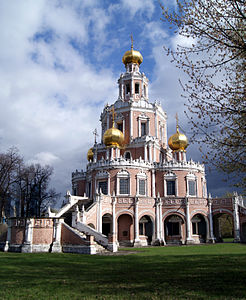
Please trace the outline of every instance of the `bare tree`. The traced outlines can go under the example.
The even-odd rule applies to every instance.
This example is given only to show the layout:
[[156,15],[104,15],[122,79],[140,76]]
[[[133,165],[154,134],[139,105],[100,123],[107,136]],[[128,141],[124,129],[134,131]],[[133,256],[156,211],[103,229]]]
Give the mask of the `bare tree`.
[[178,45],[176,49],[166,48],[167,53],[172,56],[172,61],[188,75],[188,81],[181,83],[186,97],[188,110],[186,113],[190,121],[195,140],[201,145],[200,149],[203,153],[203,145],[207,145],[208,153],[203,155],[206,161],[210,160],[220,170],[240,179],[237,183],[240,187],[246,188],[246,156],[245,152],[246,140],[246,106],[245,95],[246,89],[245,85],[246,81],[245,73],[246,65],[246,6],[245,0],[229,0],[225,1],[219,0],[177,0],[177,6],[175,11],[171,11],[166,7],[162,6],[163,14],[163,20],[168,22],[178,35],[184,40],[189,41],[190,45]]
[[18,151],[19,150],[15,148],[11,148],[5,153],[0,153],[0,217],[1,219],[2,215],[7,208],[8,203],[10,199],[11,189],[13,185],[16,181],[17,175],[17,171],[18,167],[23,161]]
[[39,164],[33,164],[29,166],[24,166],[19,169],[18,178],[18,186],[17,190],[20,198],[21,208],[21,216],[40,216],[45,210],[49,204],[54,203],[59,195],[55,191],[54,189],[50,189],[49,187],[51,176],[53,172],[53,168],[47,165],[43,167]]

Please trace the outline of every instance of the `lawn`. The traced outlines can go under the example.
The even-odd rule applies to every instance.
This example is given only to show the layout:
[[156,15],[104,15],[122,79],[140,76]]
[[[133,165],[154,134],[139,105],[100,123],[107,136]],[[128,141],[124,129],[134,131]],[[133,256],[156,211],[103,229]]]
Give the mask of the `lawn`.
[[[229,243],[223,244],[196,246],[140,248],[126,248],[122,255],[96,256],[69,254],[26,254],[0,253],[0,299],[136,299],[246,299],[246,245]],[[125,255],[129,250],[131,254]]]

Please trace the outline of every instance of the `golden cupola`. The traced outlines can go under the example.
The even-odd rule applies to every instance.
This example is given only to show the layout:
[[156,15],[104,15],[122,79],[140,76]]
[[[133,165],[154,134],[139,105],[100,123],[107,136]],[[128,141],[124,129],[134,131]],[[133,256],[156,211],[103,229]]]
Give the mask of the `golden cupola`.
[[188,146],[188,139],[185,134],[180,133],[179,130],[178,122],[178,118],[176,117],[177,118],[176,133],[171,136],[168,141],[168,144],[170,148],[174,151],[185,151],[185,150]]
[[114,123],[113,126],[113,127],[108,129],[104,134],[103,139],[103,141],[106,147],[110,147],[117,148],[115,147],[119,148],[123,146],[124,140],[124,136],[122,132],[118,129],[114,127]]
[[133,39],[131,36],[131,50],[126,51],[122,59],[122,61],[125,65],[125,66],[130,63],[135,63],[139,65],[143,62],[143,58],[140,52],[133,49]]
[[112,128],[107,129],[103,137],[103,141],[106,147],[116,148],[120,148],[123,146],[124,142],[124,136],[123,132],[116,128],[115,129],[114,120],[114,107],[112,107],[112,121],[113,125]]
[[90,148],[87,153],[87,159],[88,161],[92,161],[93,159],[93,148]]

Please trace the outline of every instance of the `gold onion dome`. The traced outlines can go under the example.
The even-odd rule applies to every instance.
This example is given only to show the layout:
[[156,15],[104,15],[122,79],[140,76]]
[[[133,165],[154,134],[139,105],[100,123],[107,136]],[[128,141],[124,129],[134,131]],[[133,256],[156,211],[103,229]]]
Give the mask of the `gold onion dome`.
[[125,52],[125,53],[122,59],[122,61],[126,66],[129,63],[137,63],[139,65],[143,62],[143,58],[140,52],[135,50],[133,50],[133,48],[130,50]]
[[129,63],[137,63],[139,65],[143,62],[143,58],[140,52],[135,50],[133,50],[133,38],[131,35],[131,50],[125,52],[125,53],[122,59],[122,61],[126,66]]
[[87,159],[88,161],[92,161],[93,159],[93,148],[90,148],[87,153]]
[[185,151],[188,145],[188,141],[187,137],[183,134],[179,132],[179,129],[177,125],[177,130],[175,134],[174,134],[169,138],[168,143],[169,147],[174,151]]
[[118,148],[123,146],[124,140],[124,136],[122,132],[118,129],[114,127],[114,124],[113,127],[108,129],[104,134],[103,139],[103,141],[106,147],[118,147]]

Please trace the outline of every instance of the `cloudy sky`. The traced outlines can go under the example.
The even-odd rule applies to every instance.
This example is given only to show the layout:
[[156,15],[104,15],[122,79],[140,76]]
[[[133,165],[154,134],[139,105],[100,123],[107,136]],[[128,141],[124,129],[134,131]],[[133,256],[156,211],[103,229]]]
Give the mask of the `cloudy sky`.
[[[150,101],[160,100],[168,116],[168,135],[175,133],[175,112],[179,113],[181,126],[189,138],[189,125],[184,115],[184,99],[180,97],[181,89],[177,80],[185,77],[170,62],[163,49],[164,45],[174,47],[178,43],[184,43],[178,36],[172,35],[165,24],[161,20],[161,9],[158,0],[121,0],[117,1],[101,0],[9,0],[0,2],[0,38],[1,42],[0,53],[0,151],[4,153],[10,146],[17,146],[26,161],[52,165],[54,169],[52,185],[64,195],[67,189],[71,189],[71,172],[77,169],[85,168],[87,150],[94,144],[92,131],[100,126],[99,119],[100,113],[106,103],[113,103],[117,98],[117,80],[124,67],[122,60],[123,53],[130,49],[130,34],[134,36],[134,48],[142,52],[144,60],[140,68],[150,80]],[[209,191],[215,196],[221,194],[228,189],[216,172],[208,172]],[[187,155],[195,160],[201,160],[197,145],[190,145]],[[173,5],[173,0],[168,0],[168,6]]]

